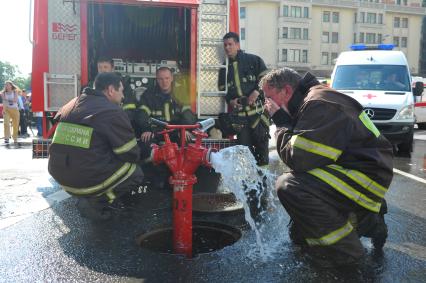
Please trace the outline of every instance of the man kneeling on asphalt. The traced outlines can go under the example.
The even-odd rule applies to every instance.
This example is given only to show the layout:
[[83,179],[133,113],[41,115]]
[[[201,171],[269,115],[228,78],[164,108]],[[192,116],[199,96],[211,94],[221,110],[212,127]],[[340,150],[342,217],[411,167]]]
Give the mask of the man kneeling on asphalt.
[[266,106],[277,127],[277,149],[281,158],[291,171],[280,176],[276,183],[278,197],[292,219],[290,230],[290,237],[296,244],[300,244],[313,256],[313,260],[323,266],[336,266],[357,263],[364,253],[364,249],[359,239],[362,236],[371,237],[375,250],[381,250],[387,237],[387,228],[383,218],[387,210],[384,196],[393,178],[392,146],[382,135],[363,111],[362,106],[352,98],[320,84],[314,76],[307,72],[303,78],[289,67],[269,72],[261,81],[260,85],[267,98]]
[[100,73],[95,80],[95,90],[86,88],[84,93],[69,102],[58,112],[59,122],[49,150],[50,155],[48,168],[51,175],[62,187],[65,191],[74,196],[79,197],[77,207],[83,217],[94,219],[110,219],[112,210],[120,203],[119,199],[138,187],[142,183],[143,175],[142,171],[137,164],[140,158],[140,152],[136,141],[134,132],[127,115],[120,106],[123,98],[123,87],[120,77],[113,73]]

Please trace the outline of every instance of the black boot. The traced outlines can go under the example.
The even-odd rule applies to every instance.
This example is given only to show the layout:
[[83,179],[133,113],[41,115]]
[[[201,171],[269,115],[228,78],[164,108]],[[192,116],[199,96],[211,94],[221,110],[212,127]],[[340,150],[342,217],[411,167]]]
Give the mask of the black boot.
[[98,200],[94,198],[78,198],[76,206],[81,216],[88,219],[95,221],[105,221],[111,219],[112,215],[111,212],[112,211],[108,208],[106,203],[104,204],[102,203]]
[[379,220],[375,228],[371,233],[371,241],[375,250],[381,250],[386,242],[388,234],[388,229],[384,219],[384,215],[379,215]]
[[300,232],[298,230],[296,225],[293,220],[290,220],[289,224],[287,225],[289,232],[289,236],[293,243],[300,246],[306,246],[306,243]]

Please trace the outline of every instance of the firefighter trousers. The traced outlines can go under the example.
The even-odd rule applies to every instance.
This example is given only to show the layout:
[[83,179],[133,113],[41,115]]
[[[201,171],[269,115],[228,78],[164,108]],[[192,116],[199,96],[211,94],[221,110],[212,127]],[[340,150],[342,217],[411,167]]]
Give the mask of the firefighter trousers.
[[244,126],[241,130],[237,135],[238,144],[248,146],[250,150],[255,158],[259,166],[268,165],[269,163],[269,127],[267,127],[261,122],[254,128],[252,128],[248,125]]
[[360,241],[358,233],[352,224],[349,217],[351,212],[355,212],[359,209],[357,205],[342,195],[335,191],[326,184],[307,173],[286,173],[279,177],[276,183],[277,193],[278,197],[294,223],[290,236],[304,246],[308,252],[315,257],[331,262],[335,265],[346,265],[356,263],[364,254],[364,249]]
[[112,193],[116,197],[112,200],[110,196],[103,194],[95,196],[83,197],[78,197],[77,203],[76,205],[78,210],[83,217],[93,220],[106,220],[110,219],[113,215],[114,211],[123,207],[122,199],[126,198],[127,199],[133,190],[135,190],[141,185],[143,181],[144,175],[140,167],[137,165],[135,172],[125,180],[119,184],[115,186]]

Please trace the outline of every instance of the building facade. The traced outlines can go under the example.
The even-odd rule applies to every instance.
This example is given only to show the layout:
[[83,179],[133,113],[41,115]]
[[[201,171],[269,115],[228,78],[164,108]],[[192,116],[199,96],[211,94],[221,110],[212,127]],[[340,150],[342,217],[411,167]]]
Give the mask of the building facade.
[[391,43],[395,45],[394,50],[402,50],[408,58],[411,74],[418,74],[420,69],[421,39],[422,20],[426,13],[421,0],[384,0],[356,1],[344,0],[340,1],[332,0],[240,0],[240,26],[241,48],[246,51],[261,56],[269,68],[274,68],[287,66],[300,71],[309,71],[318,76],[329,77],[334,66],[334,62],[340,52],[348,50],[351,44],[358,43],[372,44]]

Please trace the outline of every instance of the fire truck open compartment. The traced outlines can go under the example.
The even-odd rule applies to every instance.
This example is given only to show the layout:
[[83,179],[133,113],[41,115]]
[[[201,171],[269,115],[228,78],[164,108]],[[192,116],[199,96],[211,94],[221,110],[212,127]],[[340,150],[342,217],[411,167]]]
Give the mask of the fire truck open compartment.
[[[177,70],[176,75],[188,74],[190,66],[190,49],[191,15],[190,8],[182,7],[155,6],[144,4],[123,4],[89,3],[87,17],[88,28],[87,32],[88,62],[88,73],[89,79],[93,79],[97,72],[96,62],[98,58],[111,58],[122,60],[125,66],[137,64],[148,66],[148,70],[143,71],[155,76],[155,69],[160,65],[169,65],[175,62]],[[136,71],[132,68],[123,67],[119,72],[131,75]],[[136,72],[140,71],[140,67]]]

